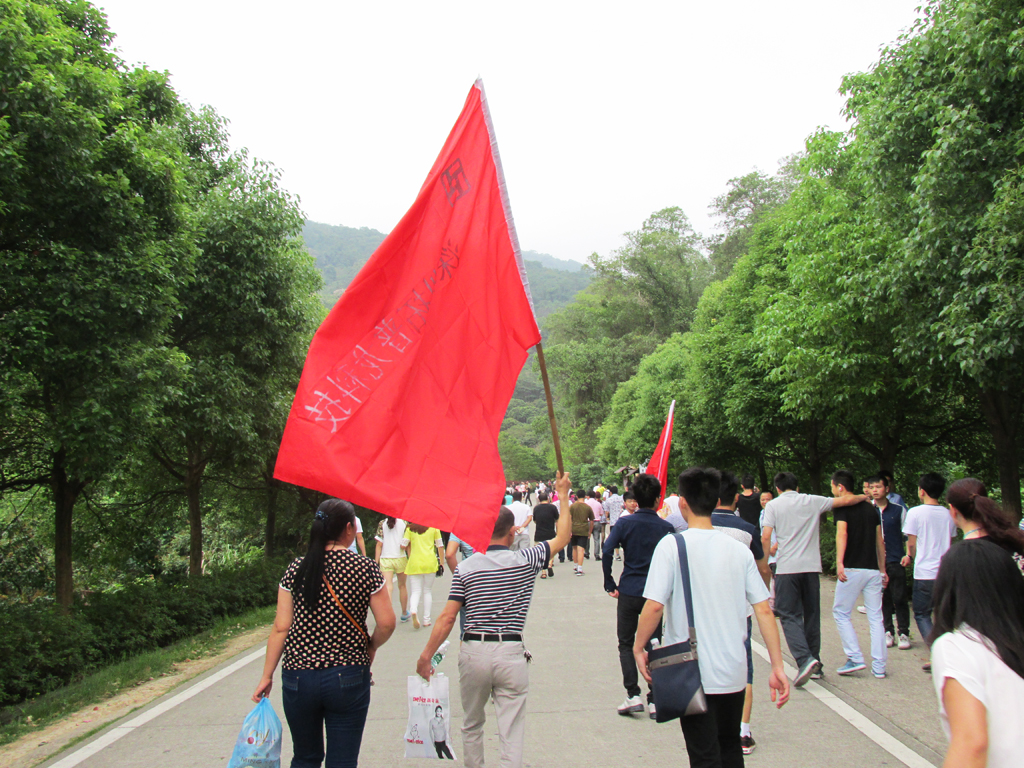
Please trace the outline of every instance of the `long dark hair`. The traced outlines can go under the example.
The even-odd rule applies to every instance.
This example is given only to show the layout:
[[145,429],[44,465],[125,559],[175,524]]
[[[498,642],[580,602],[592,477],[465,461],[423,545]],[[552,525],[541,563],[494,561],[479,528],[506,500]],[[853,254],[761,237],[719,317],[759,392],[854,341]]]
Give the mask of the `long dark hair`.
[[321,503],[312,523],[307,551],[295,574],[293,593],[298,595],[307,609],[312,612],[316,607],[319,600],[323,578],[326,546],[328,542],[338,540],[349,524],[354,524],[355,518],[354,507],[350,502],[338,499],[328,499]]
[[1011,555],[996,544],[982,538],[960,542],[951,548],[942,559],[934,590],[934,628],[928,640],[931,644],[941,635],[955,630],[965,623],[991,643],[1004,663],[1024,679],[1024,579]]
[[947,491],[947,502],[966,519],[979,524],[985,531],[990,539],[1004,548],[1024,555],[1024,532],[1011,522],[1010,518],[997,503],[988,497],[985,485],[975,478],[964,478],[953,483]]

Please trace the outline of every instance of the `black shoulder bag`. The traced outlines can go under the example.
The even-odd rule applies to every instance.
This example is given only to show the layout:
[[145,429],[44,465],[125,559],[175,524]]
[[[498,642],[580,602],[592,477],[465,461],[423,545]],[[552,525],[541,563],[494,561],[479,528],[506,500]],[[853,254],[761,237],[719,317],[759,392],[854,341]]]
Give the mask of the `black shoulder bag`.
[[682,535],[674,534],[678,550],[684,596],[689,628],[689,640],[653,649],[648,653],[648,666],[652,679],[651,689],[656,711],[656,721],[660,723],[684,716],[707,713],[707,704],[701,681],[697,655],[697,645],[691,588],[686,545]]

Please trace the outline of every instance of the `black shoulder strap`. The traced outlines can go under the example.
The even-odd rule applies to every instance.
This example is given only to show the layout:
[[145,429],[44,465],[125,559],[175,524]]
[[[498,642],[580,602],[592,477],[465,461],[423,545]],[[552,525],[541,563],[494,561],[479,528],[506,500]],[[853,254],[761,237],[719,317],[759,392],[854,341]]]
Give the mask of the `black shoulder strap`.
[[674,534],[677,545],[685,603],[690,634],[691,642],[695,644],[694,614],[687,551],[684,538],[681,533]]

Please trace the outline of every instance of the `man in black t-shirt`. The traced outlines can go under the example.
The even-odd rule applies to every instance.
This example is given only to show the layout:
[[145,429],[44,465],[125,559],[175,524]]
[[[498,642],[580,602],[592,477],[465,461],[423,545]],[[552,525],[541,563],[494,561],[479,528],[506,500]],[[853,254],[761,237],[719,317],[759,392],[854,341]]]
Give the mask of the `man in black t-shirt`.
[[[878,511],[869,503],[863,501],[846,507],[834,507],[833,516],[836,523],[836,555],[837,581],[833,610],[833,615],[847,659],[846,663],[836,671],[841,675],[848,675],[867,668],[850,616],[859,595],[863,593],[871,635],[872,671],[876,678],[885,678],[887,654],[882,613],[882,592],[887,581],[883,537]],[[855,484],[853,474],[847,471],[838,471],[832,477],[832,494],[839,498],[853,495]]]
[[748,474],[743,476],[741,482],[742,490],[738,497],[736,508],[736,514],[756,528],[760,537],[760,517],[762,509],[759,495],[755,489],[755,481],[752,475]]
[[[534,537],[535,544],[544,541],[548,541],[555,538],[556,532],[556,522],[559,516],[558,507],[548,502],[548,493],[543,491],[538,493],[538,503],[533,510],[533,521],[535,526]],[[552,558],[550,558],[545,567],[540,570],[540,578],[553,577]]]

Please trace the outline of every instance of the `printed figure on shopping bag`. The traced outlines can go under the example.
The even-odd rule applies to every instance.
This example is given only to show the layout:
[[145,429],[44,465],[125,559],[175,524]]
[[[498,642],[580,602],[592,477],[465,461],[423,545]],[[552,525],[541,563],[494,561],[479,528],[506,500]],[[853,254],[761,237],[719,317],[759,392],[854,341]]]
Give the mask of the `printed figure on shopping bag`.
[[416,675],[408,677],[409,718],[405,733],[405,757],[410,758],[444,759],[455,760],[449,733],[450,706],[449,681],[444,674],[438,673],[428,682]]
[[448,736],[448,727],[443,715],[443,707],[439,705],[435,707],[435,714],[430,723],[430,729],[431,735],[437,755],[438,759],[448,759],[453,760],[454,758],[447,744]]

